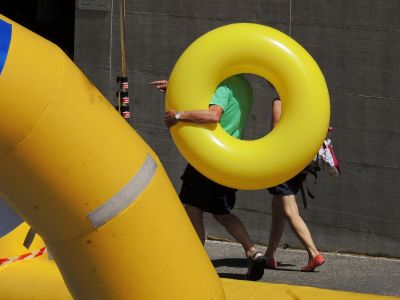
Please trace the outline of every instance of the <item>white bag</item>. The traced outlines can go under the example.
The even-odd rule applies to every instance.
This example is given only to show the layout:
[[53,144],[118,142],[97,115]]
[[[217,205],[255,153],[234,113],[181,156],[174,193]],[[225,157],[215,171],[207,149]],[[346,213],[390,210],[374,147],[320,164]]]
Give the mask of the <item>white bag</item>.
[[330,176],[337,177],[341,175],[341,171],[339,165],[339,163],[334,153],[332,145],[331,139],[325,139],[317,155],[317,160],[319,167],[330,175]]

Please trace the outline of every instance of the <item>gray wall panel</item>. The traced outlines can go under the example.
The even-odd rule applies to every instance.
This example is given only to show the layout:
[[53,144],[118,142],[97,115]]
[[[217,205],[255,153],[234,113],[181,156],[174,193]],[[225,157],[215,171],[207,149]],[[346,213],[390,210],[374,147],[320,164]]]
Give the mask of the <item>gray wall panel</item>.
[[[309,209],[300,211],[308,225],[319,248],[325,250],[400,257],[400,206],[398,202],[399,187],[400,127],[399,121],[400,105],[399,79],[400,75],[400,2],[396,0],[358,0],[354,1],[336,0],[299,0],[201,1],[165,0],[161,1],[127,0],[127,60],[133,116],[131,124],[158,154],[176,189],[180,188],[180,176],[185,164],[163,123],[164,102],[163,95],[150,87],[149,82],[156,79],[167,78],[176,61],[187,46],[199,36],[216,27],[235,22],[255,22],[271,26],[291,35],[308,50],[318,63],[326,78],[331,97],[331,122],[334,127],[335,150],[340,160],[343,173],[341,179],[333,180],[326,175],[320,174],[316,187],[309,181],[312,191],[317,195],[317,199],[309,200]],[[118,88],[115,79],[120,69],[120,59],[118,1],[114,1],[114,12],[76,11],[75,61],[113,104],[115,92]],[[239,191],[235,212],[243,220],[255,242],[266,244],[268,240],[271,196],[265,191]],[[270,112],[271,100],[275,95],[274,89],[257,76],[249,76],[253,86],[255,97],[254,109],[244,138],[251,139],[263,136],[270,130]],[[211,217],[207,215],[207,233],[214,237],[230,239],[228,234]],[[287,227],[283,242],[293,247],[302,247]]]

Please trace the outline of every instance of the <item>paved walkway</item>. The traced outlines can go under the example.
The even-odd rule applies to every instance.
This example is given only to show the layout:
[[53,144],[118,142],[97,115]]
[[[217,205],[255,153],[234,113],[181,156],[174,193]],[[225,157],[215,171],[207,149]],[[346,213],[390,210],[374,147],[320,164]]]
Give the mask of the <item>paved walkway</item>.
[[[306,263],[307,255],[304,250],[284,249],[278,249],[276,258],[283,263],[277,270],[270,270],[266,269],[263,277],[260,281],[275,283],[280,283],[309,286],[336,290],[349,291],[382,295],[400,296],[400,259],[380,258],[332,253],[323,253],[326,263],[314,272],[309,273],[299,272],[300,268]],[[219,275],[224,278],[243,279],[247,269],[247,264],[242,247],[237,243],[207,240],[206,243],[206,249]],[[258,247],[260,250],[265,251],[265,247]]]

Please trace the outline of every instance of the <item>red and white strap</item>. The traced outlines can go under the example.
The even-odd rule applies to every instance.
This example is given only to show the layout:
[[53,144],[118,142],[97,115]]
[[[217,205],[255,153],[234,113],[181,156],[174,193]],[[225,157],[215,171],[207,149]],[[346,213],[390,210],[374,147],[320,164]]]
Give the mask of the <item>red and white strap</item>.
[[8,264],[13,262],[20,261],[28,259],[37,257],[47,253],[47,249],[46,247],[42,247],[41,249],[28,253],[16,257],[8,258],[0,258],[0,266]]

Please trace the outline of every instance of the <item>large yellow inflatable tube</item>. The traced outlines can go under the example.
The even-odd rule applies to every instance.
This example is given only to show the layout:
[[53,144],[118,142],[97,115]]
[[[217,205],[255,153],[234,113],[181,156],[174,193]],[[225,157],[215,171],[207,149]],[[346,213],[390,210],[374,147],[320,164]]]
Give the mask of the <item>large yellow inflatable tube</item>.
[[[225,299],[223,287],[186,214],[158,158],[152,150],[83,74],[58,47],[8,19],[0,15],[0,195],[44,240],[62,275],[64,281],[74,299]],[[30,262],[15,262],[16,266],[6,266],[0,269],[1,274]],[[16,280],[6,282],[14,285],[12,289],[18,298],[20,283]],[[43,297],[32,295],[32,299],[50,299]],[[11,290],[2,288],[3,280],[0,284],[0,291]]]
[[282,99],[283,111],[279,124],[271,133],[257,140],[242,141],[229,136],[220,125],[197,125],[180,122],[171,128],[171,133],[178,148],[184,157],[199,171],[220,184],[241,189],[259,189],[275,185],[289,179],[303,169],[311,160],[320,147],[328,128],[330,111],[329,96],[324,78],[317,64],[304,48],[288,36],[274,29],[261,25],[244,23],[228,25],[216,29],[204,35],[194,42],[180,57],[171,74],[166,99],[166,108],[181,111],[197,109],[206,109],[217,86],[224,79],[234,74],[251,73],[264,77],[273,84]]

